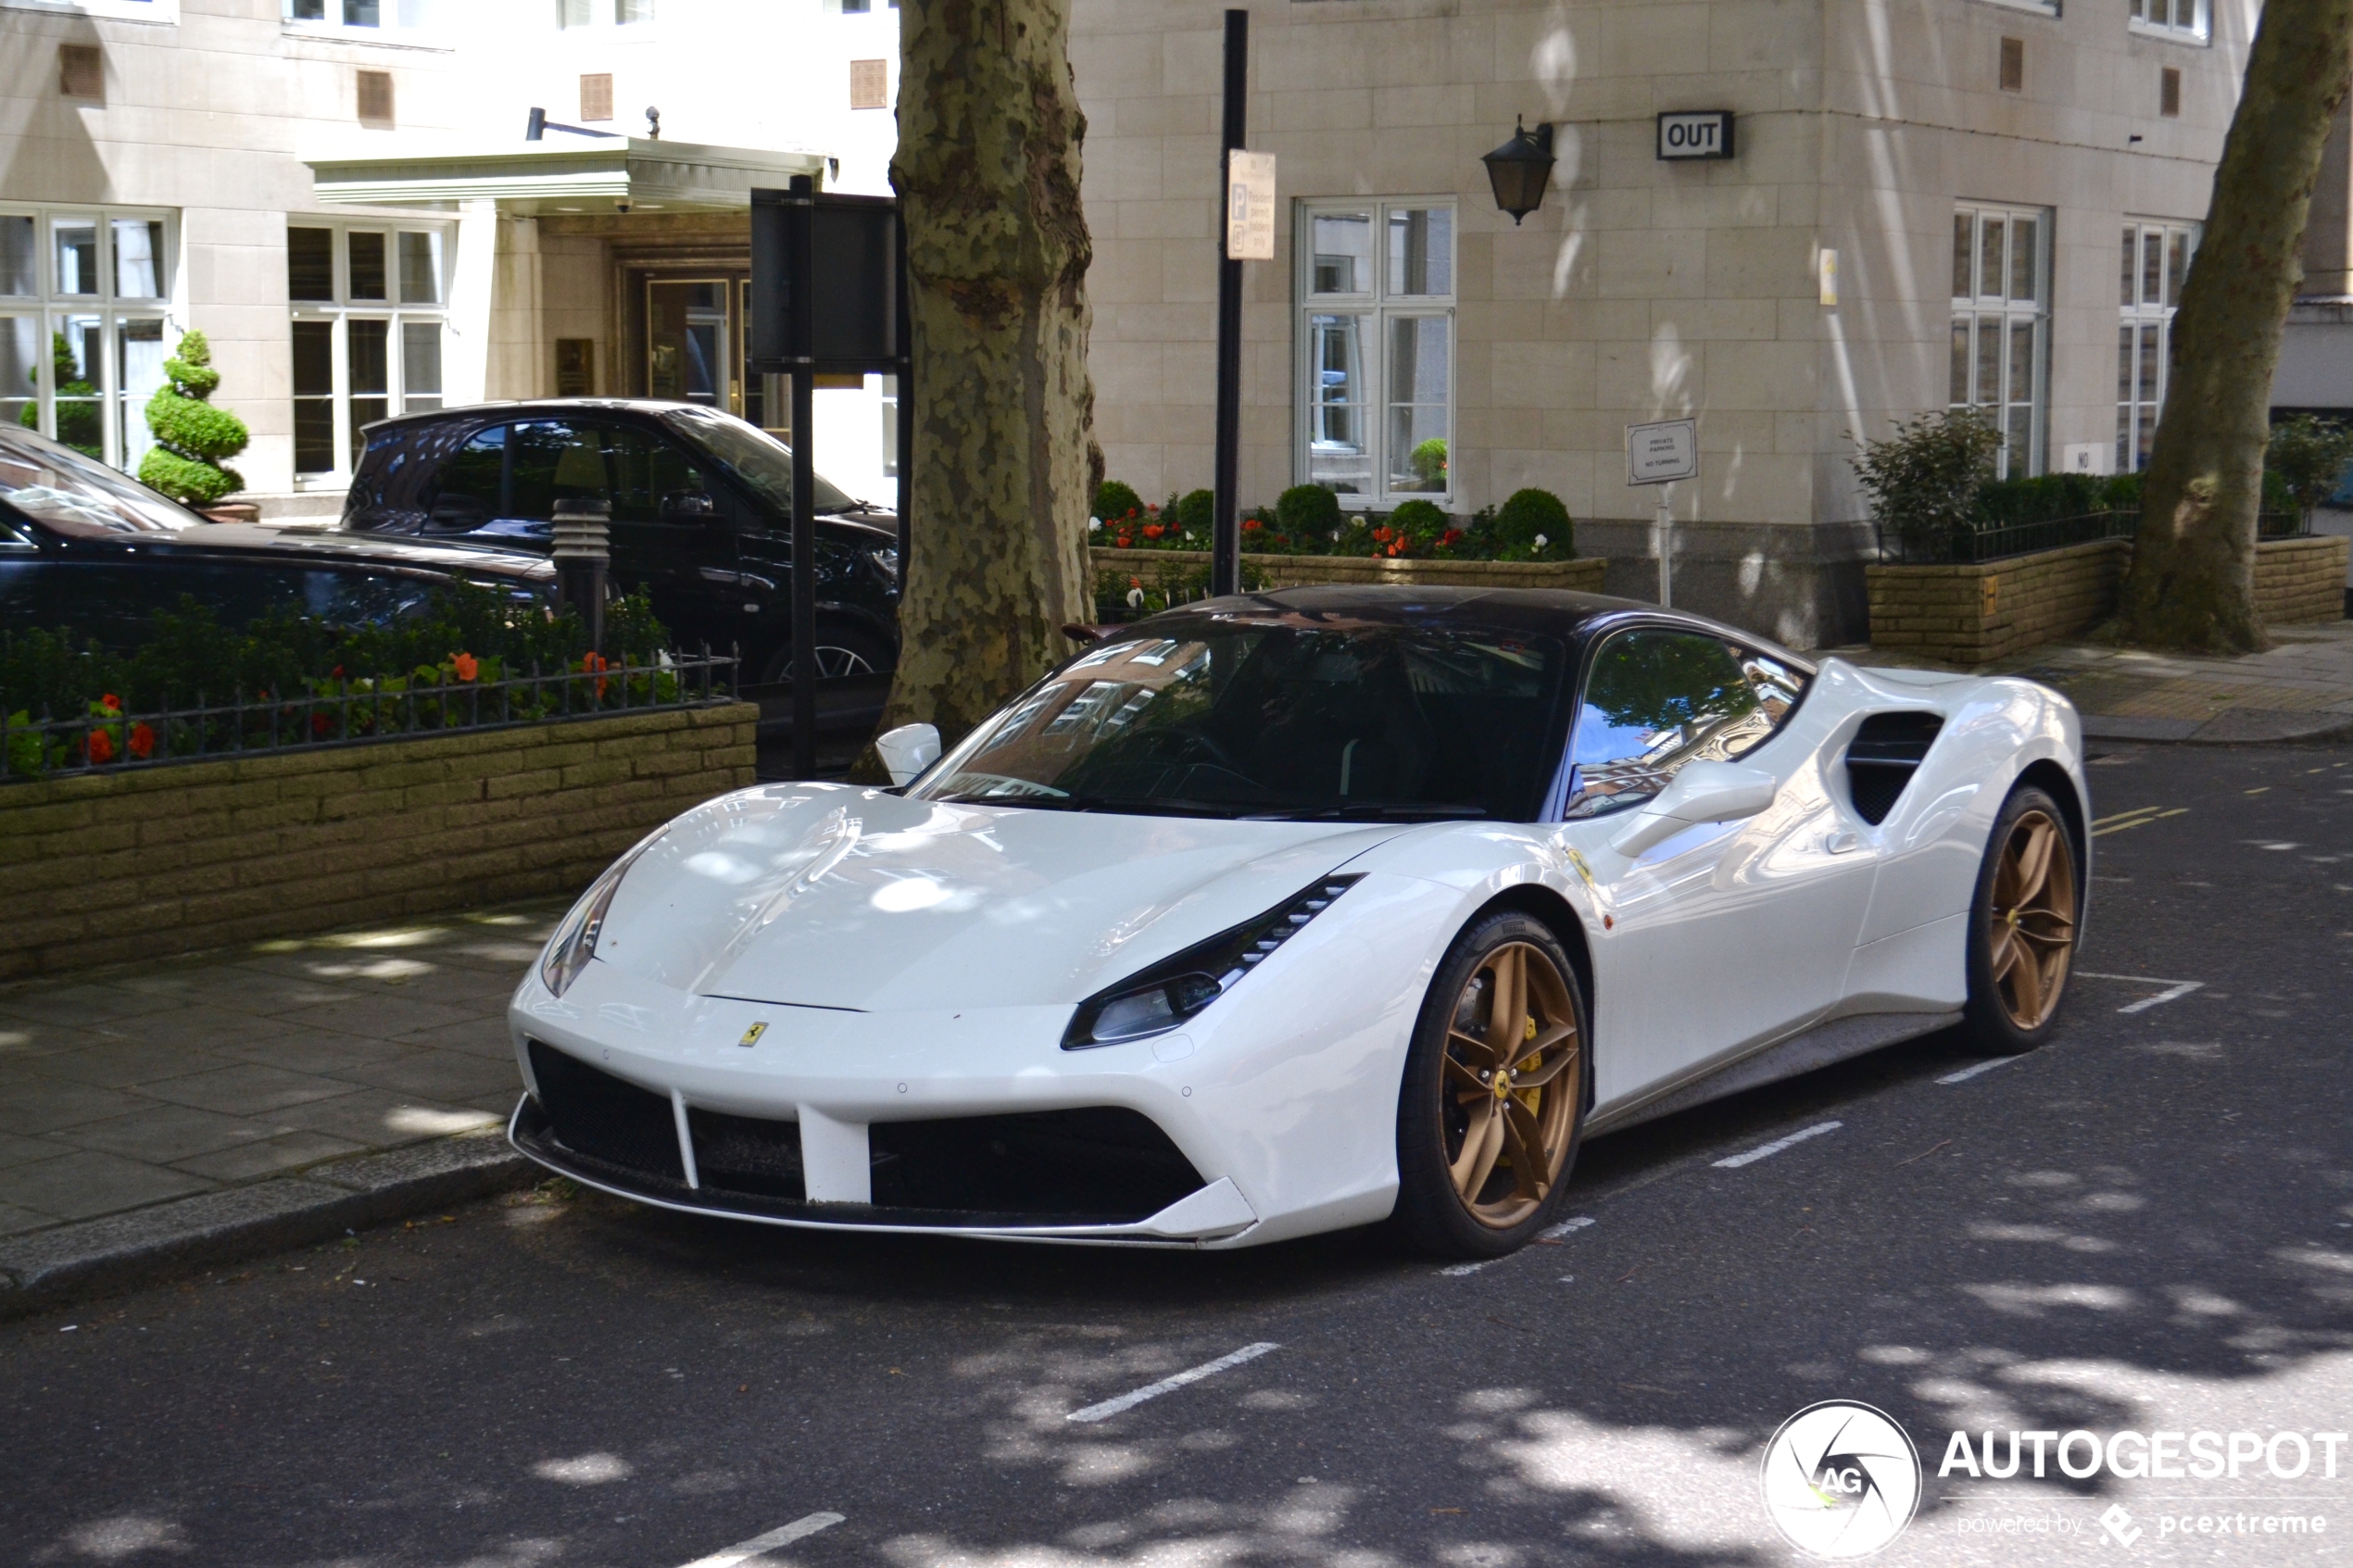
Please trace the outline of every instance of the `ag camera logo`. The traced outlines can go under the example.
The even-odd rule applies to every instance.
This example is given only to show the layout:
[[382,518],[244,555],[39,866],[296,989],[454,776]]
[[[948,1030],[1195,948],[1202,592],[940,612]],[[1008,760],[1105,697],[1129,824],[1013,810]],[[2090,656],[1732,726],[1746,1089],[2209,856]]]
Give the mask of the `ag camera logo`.
[[1767,1446],[1761,1471],[1762,1494],[1768,1513],[1784,1538],[1804,1553],[1832,1560],[1861,1558],[1884,1548],[1906,1528],[1915,1514],[1923,1487],[1923,1471],[1916,1448],[1901,1426],[1877,1408],[1853,1401],[1832,1400],[1808,1406],[1781,1424]]

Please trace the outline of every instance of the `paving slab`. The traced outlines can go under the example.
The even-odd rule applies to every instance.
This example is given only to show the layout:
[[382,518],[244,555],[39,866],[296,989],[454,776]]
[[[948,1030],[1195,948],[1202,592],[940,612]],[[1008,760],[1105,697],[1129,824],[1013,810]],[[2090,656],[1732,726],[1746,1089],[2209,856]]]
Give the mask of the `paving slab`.
[[504,1007],[563,908],[543,903],[433,922],[412,922],[272,942],[57,982],[0,985],[0,1313],[193,1261],[293,1244],[529,1179],[530,1171],[499,1135],[522,1088],[504,1025]]

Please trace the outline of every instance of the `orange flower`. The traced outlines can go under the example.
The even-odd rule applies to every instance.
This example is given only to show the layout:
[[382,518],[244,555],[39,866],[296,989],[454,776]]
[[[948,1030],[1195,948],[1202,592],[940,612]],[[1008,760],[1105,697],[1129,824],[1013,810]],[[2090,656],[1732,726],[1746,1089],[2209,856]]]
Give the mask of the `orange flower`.
[[152,728],[145,722],[137,722],[131,727],[128,738],[128,749],[132,758],[143,760],[147,759],[152,754],[156,738]]
[[1388,547],[1387,554],[1392,558],[1399,557],[1404,553],[1407,542],[1401,538]]
[[472,682],[476,679],[480,663],[474,656],[462,652],[452,654],[452,660],[458,679],[461,682]]
[[109,763],[115,757],[114,743],[108,732],[104,729],[91,731],[87,738],[87,755],[89,762],[94,765]]
[[1148,539],[1158,539],[1166,532],[1162,524],[1154,523],[1146,525],[1142,531],[1144,536]]
[[109,709],[120,712],[121,706],[120,699],[115,694],[104,694],[100,700],[103,706]]
[[597,696],[600,700],[606,694],[610,683],[602,677],[601,671],[610,668],[610,662],[601,655],[592,651],[584,655],[580,670],[585,673],[596,673],[599,675],[596,687]]
[[1122,534],[1115,541],[1115,546],[1123,549],[1132,547],[1133,540],[1129,535]]
[[1243,521],[1241,527],[1244,532],[1255,532],[1263,530],[1264,524],[1261,520],[1253,518]]

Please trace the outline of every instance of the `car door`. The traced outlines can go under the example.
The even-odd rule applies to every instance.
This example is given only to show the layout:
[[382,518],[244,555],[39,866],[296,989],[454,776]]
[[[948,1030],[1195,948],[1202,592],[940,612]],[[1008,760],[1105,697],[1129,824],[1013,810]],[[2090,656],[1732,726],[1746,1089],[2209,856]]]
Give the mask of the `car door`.
[[[1597,960],[1597,1094],[1602,1104],[1688,1076],[1799,1028],[1837,1003],[1871,888],[1872,861],[1842,828],[1818,759],[1802,737],[1772,744],[1804,692],[1804,677],[1780,661],[1701,630],[1653,624],[1615,632],[1590,652],[1569,758],[1573,766],[1560,839],[1576,851],[1607,926]],[[1694,826],[1633,858],[1608,847],[1633,810],[1663,790],[1683,766],[1701,759],[1739,762],[1772,773],[1778,787],[1773,806],[1749,820]]]
[[507,510],[516,518],[550,519],[559,500],[605,500],[610,505],[610,580],[622,592],[648,594],[657,615],[680,647],[725,653],[744,640],[746,625],[766,611],[762,595],[746,590],[736,553],[732,507],[724,490],[684,452],[652,431],[623,421],[540,420],[517,422],[509,435]]

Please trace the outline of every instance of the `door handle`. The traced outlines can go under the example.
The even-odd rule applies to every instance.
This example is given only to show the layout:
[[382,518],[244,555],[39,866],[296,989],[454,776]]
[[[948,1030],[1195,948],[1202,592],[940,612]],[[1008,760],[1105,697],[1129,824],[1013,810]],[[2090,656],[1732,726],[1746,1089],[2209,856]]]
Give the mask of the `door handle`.
[[1852,831],[1841,831],[1831,834],[1824,840],[1824,847],[1829,854],[1835,855],[1846,853],[1858,848],[1862,843],[1861,835]]

